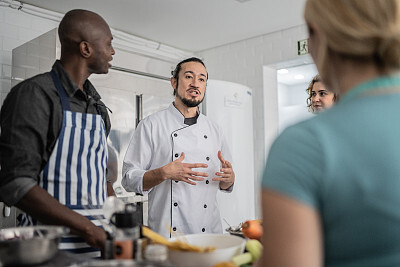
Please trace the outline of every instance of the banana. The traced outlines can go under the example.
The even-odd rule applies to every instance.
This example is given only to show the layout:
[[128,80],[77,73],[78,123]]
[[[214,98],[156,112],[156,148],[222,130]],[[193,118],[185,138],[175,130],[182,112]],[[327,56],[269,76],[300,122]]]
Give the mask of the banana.
[[169,246],[169,242],[166,238],[151,230],[148,227],[142,226],[142,235],[148,238],[154,242],[155,243]]
[[262,254],[263,246],[258,240],[254,239],[251,239],[247,241],[245,246],[247,251],[251,254],[252,258],[252,262],[253,262],[260,258]]

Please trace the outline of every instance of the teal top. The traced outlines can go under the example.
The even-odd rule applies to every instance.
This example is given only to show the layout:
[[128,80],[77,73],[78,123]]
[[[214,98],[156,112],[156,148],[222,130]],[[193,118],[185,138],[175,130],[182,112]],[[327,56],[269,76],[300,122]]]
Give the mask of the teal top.
[[360,85],[350,91],[332,108],[308,120],[288,128],[278,137],[271,148],[262,182],[262,187],[273,190],[302,202],[316,209],[322,218],[324,239],[325,266],[375,266],[400,266],[400,75],[375,79]]

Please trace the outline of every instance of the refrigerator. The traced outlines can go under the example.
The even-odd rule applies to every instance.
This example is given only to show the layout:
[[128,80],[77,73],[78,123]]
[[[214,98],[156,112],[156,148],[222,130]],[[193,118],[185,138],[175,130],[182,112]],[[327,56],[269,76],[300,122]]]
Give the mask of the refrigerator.
[[232,163],[235,174],[235,182],[233,191],[230,193],[218,192],[217,199],[219,204],[222,223],[224,230],[230,226],[237,226],[242,222],[255,218],[255,207],[256,199],[254,177],[253,111],[252,104],[252,90],[244,85],[225,81],[215,80],[209,80],[208,83],[202,109],[204,114],[221,126],[232,155]]

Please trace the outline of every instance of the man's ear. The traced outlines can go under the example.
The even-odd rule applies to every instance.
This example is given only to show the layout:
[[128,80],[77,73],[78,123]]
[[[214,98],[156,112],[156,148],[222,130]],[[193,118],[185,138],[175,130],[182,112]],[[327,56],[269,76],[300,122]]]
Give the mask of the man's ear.
[[174,90],[178,89],[176,88],[177,82],[177,80],[175,78],[171,77],[170,80],[170,82]]
[[87,41],[82,41],[82,43],[81,41],[79,45],[80,49],[80,52],[83,57],[86,58],[90,57],[92,52],[92,49],[90,45]]

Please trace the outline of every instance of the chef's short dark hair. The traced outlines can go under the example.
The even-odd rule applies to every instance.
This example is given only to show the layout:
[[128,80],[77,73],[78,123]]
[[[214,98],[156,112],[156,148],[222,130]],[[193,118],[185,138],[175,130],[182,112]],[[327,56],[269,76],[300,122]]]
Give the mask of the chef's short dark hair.
[[[178,79],[182,64],[189,62],[196,62],[201,63],[206,69],[206,67],[203,61],[200,59],[196,57],[190,57],[192,58],[188,58],[182,61],[177,64],[175,70],[171,71],[171,76],[172,74],[173,78]],[[208,79],[208,71],[207,73],[207,81]]]

